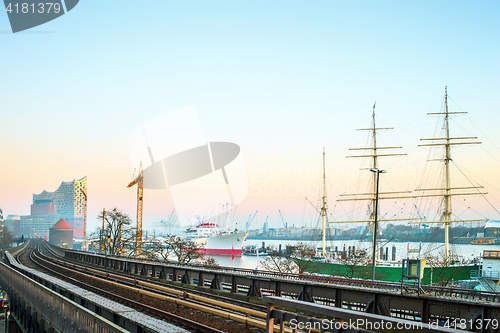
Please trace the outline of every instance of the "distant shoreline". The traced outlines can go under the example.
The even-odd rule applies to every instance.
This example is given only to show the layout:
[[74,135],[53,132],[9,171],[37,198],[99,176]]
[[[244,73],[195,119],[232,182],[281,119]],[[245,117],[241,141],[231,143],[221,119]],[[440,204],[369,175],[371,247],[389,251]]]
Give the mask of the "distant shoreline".
[[[299,241],[321,241],[321,238],[309,237],[298,237],[276,236],[269,237],[263,236],[248,236],[246,240],[260,240],[264,241],[268,240]],[[491,245],[500,245],[500,238],[485,237],[483,238],[471,237],[467,238],[463,237],[464,238],[456,239],[449,242],[455,244],[471,244],[472,241],[482,239],[490,239],[496,241],[496,244]],[[392,240],[382,238],[380,241],[386,241],[403,243],[408,242],[435,243],[444,243],[443,241],[434,239],[423,240],[409,239],[404,238],[400,239],[390,239]],[[359,239],[337,237],[327,239],[327,241],[371,241],[371,238]]]

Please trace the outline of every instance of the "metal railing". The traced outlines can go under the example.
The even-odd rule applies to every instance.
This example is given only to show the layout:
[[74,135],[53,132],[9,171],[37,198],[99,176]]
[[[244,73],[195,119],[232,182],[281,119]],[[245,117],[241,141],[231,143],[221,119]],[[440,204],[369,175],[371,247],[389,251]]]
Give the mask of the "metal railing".
[[56,293],[35,281],[27,277],[8,266],[0,261],[0,283],[3,288],[7,290],[11,303],[11,313],[15,315],[24,325],[28,326],[27,313],[28,309],[34,309],[38,315],[36,321],[33,325],[43,325],[44,321],[49,326],[60,332],[95,332],[99,333],[114,332],[124,333],[128,331],[97,315],[76,303]]
[[[263,301],[267,303],[268,308],[267,313],[267,325],[266,332],[271,333],[276,332],[276,324],[279,328],[279,332],[350,332],[375,332],[386,331],[409,332],[438,332],[461,333],[465,331],[431,324],[363,312],[340,308],[336,308],[302,301],[282,298],[283,297],[263,297]],[[276,307],[286,308],[287,310],[280,309]],[[291,309],[295,310],[293,312],[287,311]]]
[[[385,292],[401,293],[401,283],[396,282],[376,281],[373,283],[369,280],[345,278],[341,277],[307,274],[303,274],[281,273],[269,271],[227,267],[214,267],[199,265],[179,265],[160,260],[148,259],[127,258],[127,257],[98,254],[75,250],[66,250],[66,252],[73,253],[78,253],[87,256],[92,256],[130,262],[134,263],[155,265],[173,268],[187,269],[192,271],[201,270],[213,273],[248,277],[254,279],[280,279],[286,281],[308,282],[331,285],[333,287],[342,286],[374,290],[379,290]],[[423,285],[422,289],[428,295],[458,299],[464,300],[490,302],[500,302],[500,292],[474,290],[449,287],[433,286]]]
[[494,280],[498,280],[500,277],[500,271],[484,271],[483,269],[481,277],[482,276],[484,278],[488,278]]

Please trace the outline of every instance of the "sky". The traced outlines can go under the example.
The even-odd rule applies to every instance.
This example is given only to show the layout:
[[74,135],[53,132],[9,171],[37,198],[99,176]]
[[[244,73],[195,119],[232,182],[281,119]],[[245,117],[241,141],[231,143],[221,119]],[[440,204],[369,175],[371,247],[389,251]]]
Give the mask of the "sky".
[[[389,171],[381,177],[381,190],[411,190],[420,185],[428,154],[426,148],[416,148],[420,138],[432,136],[436,132],[435,119],[425,114],[442,111],[444,87],[448,86],[451,111],[468,111],[467,115],[454,118],[452,125],[458,135],[477,135],[482,146],[455,148],[456,163],[485,187],[490,205],[468,198],[455,206],[466,215],[500,219],[500,184],[499,170],[500,74],[500,3],[495,1],[179,1],[82,0],[72,11],[55,20],[29,30],[12,34],[6,12],[0,13],[0,111],[3,127],[0,133],[0,155],[3,161],[0,176],[0,206],[5,214],[28,215],[33,193],[56,190],[61,182],[88,176],[88,230],[96,228],[98,211],[118,207],[135,219],[136,190],[125,188],[132,178],[133,166],[129,162],[128,137],[137,126],[163,113],[195,104],[207,141],[225,141],[239,144],[247,175],[249,194],[238,206],[234,216],[242,224],[258,210],[253,227],[261,227],[268,215],[270,227],[281,227],[279,209],[290,225],[314,225],[318,215],[305,196],[316,205],[320,197],[322,148],[326,149],[328,203],[333,219],[357,218],[336,200],[339,194],[354,191],[368,171],[360,169],[359,160],[347,159],[348,148],[366,146],[366,134],[355,129],[370,127],[372,107],[376,100],[377,124],[395,129],[381,133],[380,144],[402,145],[406,157],[390,158],[380,164]],[[145,190],[144,226],[151,229],[170,214],[174,207],[170,190]],[[394,204],[381,209],[396,209]]]

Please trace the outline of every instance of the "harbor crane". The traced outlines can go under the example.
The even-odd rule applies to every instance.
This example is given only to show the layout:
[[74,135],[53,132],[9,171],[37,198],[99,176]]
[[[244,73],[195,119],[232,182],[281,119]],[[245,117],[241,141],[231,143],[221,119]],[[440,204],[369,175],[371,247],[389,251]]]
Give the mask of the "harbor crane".
[[134,168],[133,181],[128,184],[128,188],[132,187],[137,184],[137,220],[135,252],[136,255],[140,255],[142,252],[142,228],[143,206],[143,188],[144,174],[142,166],[142,162],[141,161],[139,168],[137,177],[135,174],[135,170]]
[[[417,205],[415,203],[414,206],[416,210],[417,214],[420,219],[424,220],[425,223],[426,217],[421,215]],[[424,233],[426,230],[429,226],[429,224],[424,223],[420,225],[424,228]]]
[[254,215],[253,214],[253,218],[251,214],[249,215],[249,219],[246,223],[246,229],[244,230],[248,230],[250,227],[250,226],[254,220],[258,211],[256,211]]
[[283,224],[286,230],[287,227],[287,224],[284,219],[280,210],[279,209],[279,213]]
[[176,215],[175,208],[174,208],[172,212],[166,219],[167,220],[162,220],[158,222],[154,223],[154,225],[159,226],[161,226],[168,230],[168,233],[171,233],[172,226],[176,223],[178,219]]

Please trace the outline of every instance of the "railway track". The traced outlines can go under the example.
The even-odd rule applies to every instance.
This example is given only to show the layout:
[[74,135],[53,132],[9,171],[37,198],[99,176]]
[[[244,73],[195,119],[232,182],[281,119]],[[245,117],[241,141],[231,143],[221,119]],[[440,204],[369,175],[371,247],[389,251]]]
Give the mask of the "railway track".
[[[260,314],[256,315],[261,318],[265,318],[267,307],[265,306],[221,295],[215,294],[181,286],[163,283],[154,281],[150,278],[147,278],[135,275],[132,277],[122,272],[109,269],[105,269],[85,264],[77,264],[73,261],[63,260],[61,256],[53,253],[50,248],[44,246],[44,250],[51,252],[50,256],[45,255],[45,259],[53,261],[68,268],[79,270],[81,272],[85,272],[99,276],[108,278],[112,280],[115,278],[131,283],[133,282],[137,285],[141,285],[146,287],[150,287],[154,290],[155,286],[161,290],[166,291],[171,290],[174,296],[183,295],[183,293],[187,293],[188,295],[195,295],[229,304],[233,307],[233,306],[246,308],[250,310],[255,310]],[[42,251],[41,255],[44,255]]]
[[90,284],[68,276],[69,272],[65,274],[47,266],[52,265],[42,259],[36,257],[36,251],[30,248],[26,248],[16,256],[17,261],[24,264],[31,262],[30,267],[43,270],[47,274],[51,275],[95,293],[133,308],[144,313],[166,321],[195,333],[201,332],[206,333],[220,333],[224,332],[220,330],[190,319],[163,310],[153,306],[148,305],[143,302],[135,300],[131,298],[120,295],[116,292],[112,292],[103,288],[100,288]]
[[[221,330],[210,326],[218,326],[226,320],[224,331],[244,332],[260,332],[266,328],[266,308],[263,306],[187,288],[163,284],[145,279],[132,278],[123,274],[118,274],[77,264],[64,261],[45,246],[41,247],[37,244],[32,250],[26,249],[17,256],[18,262],[30,261],[45,270],[49,274],[127,305],[154,316],[168,321],[194,332],[221,332]],[[191,314],[202,313],[196,317],[204,317],[205,321],[215,325],[207,325],[185,317],[186,312]],[[171,312],[177,312],[181,308],[186,310],[182,316]],[[163,308],[167,305],[174,309],[166,312]],[[134,295],[139,297],[139,300],[133,299]],[[279,331],[279,326],[275,326],[275,331]]]

